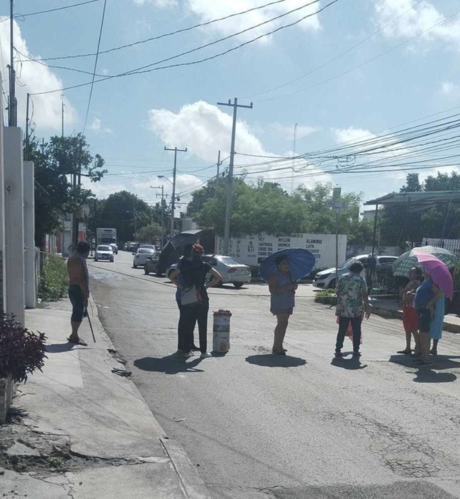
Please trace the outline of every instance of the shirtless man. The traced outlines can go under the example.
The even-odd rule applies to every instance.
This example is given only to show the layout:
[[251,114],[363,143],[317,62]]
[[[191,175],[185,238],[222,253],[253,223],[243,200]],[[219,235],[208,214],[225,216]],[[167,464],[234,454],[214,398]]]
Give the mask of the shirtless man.
[[84,317],[85,311],[88,305],[89,291],[89,286],[88,271],[86,261],[90,251],[90,245],[86,242],[79,242],[75,253],[70,256],[67,263],[67,267],[69,279],[69,297],[73,307],[71,321],[72,333],[67,340],[71,343],[87,346],[86,342],[80,339],[78,335],[78,330]]

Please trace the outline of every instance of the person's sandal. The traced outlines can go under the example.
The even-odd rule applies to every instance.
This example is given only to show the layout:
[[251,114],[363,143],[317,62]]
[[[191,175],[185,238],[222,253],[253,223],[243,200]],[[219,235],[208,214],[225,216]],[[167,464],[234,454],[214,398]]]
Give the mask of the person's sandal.
[[398,354],[409,355],[411,355],[412,351],[413,350],[404,349],[406,350],[397,351]]
[[76,341],[72,340],[70,337],[66,339],[68,342],[76,345],[87,346],[88,346],[86,342],[80,338]]

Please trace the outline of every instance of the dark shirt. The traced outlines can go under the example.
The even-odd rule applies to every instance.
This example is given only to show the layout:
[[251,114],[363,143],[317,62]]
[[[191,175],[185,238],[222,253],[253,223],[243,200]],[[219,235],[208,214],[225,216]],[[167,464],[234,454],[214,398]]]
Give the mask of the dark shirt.
[[427,307],[428,303],[434,298],[435,294],[432,289],[433,283],[432,279],[426,279],[418,288],[416,292],[415,299],[415,308],[422,308]]
[[181,272],[186,286],[195,285],[201,294],[204,301],[208,301],[207,291],[205,286],[206,282],[206,277],[212,268],[209,264],[201,261],[191,261],[184,259],[179,262],[178,268]]

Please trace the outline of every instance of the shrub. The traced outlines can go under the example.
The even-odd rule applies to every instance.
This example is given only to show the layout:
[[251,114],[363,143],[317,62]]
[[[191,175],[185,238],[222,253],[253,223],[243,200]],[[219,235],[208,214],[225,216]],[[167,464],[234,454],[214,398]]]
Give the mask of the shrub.
[[315,302],[318,303],[322,303],[322,304],[335,306],[337,303],[337,298],[335,295],[335,291],[333,290],[323,290],[319,292],[318,292],[315,297]]
[[14,381],[19,382],[27,381],[27,376],[32,373],[37,369],[41,370],[44,364],[44,360],[46,357],[46,349],[45,345],[46,337],[43,333],[36,334],[30,331],[19,323],[15,321],[14,316],[10,317],[3,313],[0,317],[0,378],[11,375]]
[[68,285],[67,269],[65,262],[61,257],[55,256],[50,256],[47,260],[42,270],[40,281],[38,294],[41,299],[45,301],[56,301],[65,296],[67,291]]

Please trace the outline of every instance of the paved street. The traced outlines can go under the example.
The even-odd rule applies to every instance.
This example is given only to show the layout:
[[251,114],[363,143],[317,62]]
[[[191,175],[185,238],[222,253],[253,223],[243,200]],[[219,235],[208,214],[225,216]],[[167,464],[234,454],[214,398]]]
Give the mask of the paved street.
[[[184,362],[171,357],[177,348],[177,328],[178,312],[174,299],[174,288],[164,279],[144,275],[143,269],[131,269],[132,256],[120,251],[115,263],[90,262],[93,290],[103,324],[119,352],[127,361],[136,385],[167,434],[183,445],[215,499],[316,499],[337,498],[362,499],[435,499],[460,498],[460,335],[445,333],[439,349],[441,354],[432,368],[416,369],[410,360],[394,353],[405,345],[401,321],[372,317],[364,326],[363,356],[361,360],[332,360],[336,330],[334,312],[323,305],[314,304],[312,286],[301,286],[297,295],[297,306],[287,334],[288,357],[283,358],[270,356],[274,320],[269,311],[268,288],[261,285],[253,285],[237,290],[230,286],[211,291],[211,310],[222,308],[232,310],[231,349],[226,356],[202,360],[196,357]],[[213,338],[210,324],[209,343]]]

